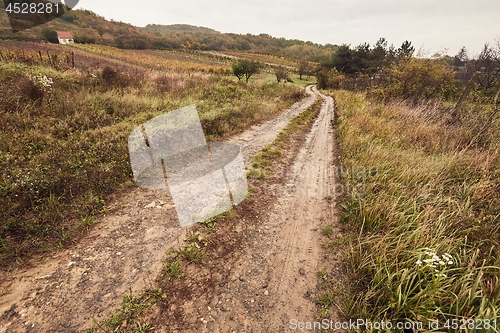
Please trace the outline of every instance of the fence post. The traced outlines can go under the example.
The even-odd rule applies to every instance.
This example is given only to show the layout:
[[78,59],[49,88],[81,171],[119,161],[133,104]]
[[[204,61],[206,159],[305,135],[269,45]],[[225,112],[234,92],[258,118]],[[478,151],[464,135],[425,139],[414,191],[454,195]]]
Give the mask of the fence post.
[[71,53],[71,55],[72,59],[71,57],[72,63],[72,68],[75,68],[75,54],[73,50]]
[[48,57],[49,63],[53,68],[52,60],[50,56],[48,49],[46,52]]

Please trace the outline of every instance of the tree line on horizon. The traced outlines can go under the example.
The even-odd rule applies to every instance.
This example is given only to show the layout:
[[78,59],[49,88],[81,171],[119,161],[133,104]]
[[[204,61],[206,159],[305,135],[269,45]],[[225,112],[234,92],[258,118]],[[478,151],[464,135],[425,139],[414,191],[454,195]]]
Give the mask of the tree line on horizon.
[[397,97],[416,102],[436,98],[448,100],[459,100],[458,107],[469,94],[482,102],[493,103],[497,109],[500,93],[500,39],[493,45],[485,44],[480,54],[476,56],[470,56],[465,46],[460,49],[456,55],[438,54],[428,57],[421,54],[415,54],[415,49],[410,41],[406,41],[398,48],[388,45],[387,39],[381,38],[372,46],[366,42],[354,47],[344,44],[339,46],[330,57],[324,60],[316,70],[318,86],[324,89],[335,89],[366,90],[382,99]]
[[[486,45],[479,55],[471,57],[464,46],[455,56],[437,54],[428,58],[415,53],[415,48],[410,41],[405,41],[398,47],[389,44],[385,38],[380,38],[375,44],[363,43],[353,47],[349,44],[336,45],[328,44],[324,45],[294,39],[276,38],[267,34],[253,35],[249,34],[243,35],[228,33],[221,33],[212,29],[187,25],[149,25],[144,28],[139,28],[123,22],[109,21],[88,10],[74,10],[54,21],[54,25],[46,26],[23,34],[11,35],[0,29],[0,38],[6,39],[45,40],[57,43],[55,31],[61,23],[61,28],[67,29],[69,23],[74,29],[74,38],[77,43],[102,44],[127,49],[163,49],[197,51],[235,51],[277,56],[295,60],[299,76],[316,76],[320,87],[329,88],[364,89],[368,87],[383,98],[395,96],[416,100],[437,97],[448,99],[457,97],[462,87],[469,85],[471,90],[483,89],[488,98],[498,101],[498,93],[500,70],[500,41],[492,46]],[[277,81],[287,81],[287,73],[290,69],[276,67]]]
[[[68,31],[72,32],[76,43],[89,44],[101,44],[126,49],[145,49],[207,51],[236,51],[256,53],[284,57],[298,61],[303,59],[313,62],[318,62],[332,54],[336,46],[331,44],[322,45],[308,41],[293,39],[277,38],[263,33],[258,35],[246,34],[222,33],[212,29],[181,24],[169,25],[149,25],[144,28],[136,27],[127,23],[109,20],[89,10],[80,9],[71,11],[46,25],[15,33],[6,28],[0,30],[0,39],[39,41],[43,40],[56,43],[54,35],[57,30]],[[0,2],[0,9],[4,6]]]

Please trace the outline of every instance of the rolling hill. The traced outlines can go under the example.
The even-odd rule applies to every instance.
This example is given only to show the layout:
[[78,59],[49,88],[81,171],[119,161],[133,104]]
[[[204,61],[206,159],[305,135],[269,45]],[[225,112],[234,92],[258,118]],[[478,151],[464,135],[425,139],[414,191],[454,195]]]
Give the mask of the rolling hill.
[[164,25],[150,24],[143,28],[134,26],[127,23],[109,20],[91,11],[83,9],[74,10],[57,19],[37,27],[16,33],[11,30],[7,15],[5,13],[4,4],[0,2],[0,39],[32,41],[43,41],[42,30],[71,31],[77,43],[102,44],[127,49],[158,49],[177,50],[175,49],[214,51],[233,51],[266,54],[298,60],[298,59],[318,62],[331,54],[336,47],[332,44],[322,45],[294,39],[277,38],[266,34],[255,35],[247,34],[222,33],[209,28],[180,24]]

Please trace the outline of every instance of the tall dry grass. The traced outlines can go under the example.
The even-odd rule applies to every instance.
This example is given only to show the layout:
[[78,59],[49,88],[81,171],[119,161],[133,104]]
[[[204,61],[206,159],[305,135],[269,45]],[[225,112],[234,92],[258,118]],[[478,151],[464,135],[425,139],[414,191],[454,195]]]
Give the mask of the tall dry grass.
[[[465,320],[496,320],[500,314],[500,131],[500,120],[492,108],[485,105],[470,105],[457,117],[451,117],[447,106],[436,102],[411,108],[400,101],[382,105],[368,100],[363,95],[338,90],[334,95],[338,106],[337,130],[343,168],[340,181],[344,184],[362,184],[343,195],[341,202],[342,220],[350,236],[344,258],[352,281],[343,311],[346,317],[376,320],[429,321],[439,320],[442,331],[454,331],[443,326],[455,319],[461,323]],[[354,170],[377,170],[367,177],[360,178]],[[480,330],[477,324],[471,331],[499,331],[500,327]]]
[[106,196],[118,188],[132,183],[127,146],[128,135],[136,126],[162,113],[191,104],[197,105],[204,130],[210,140],[217,140],[242,131],[248,126],[271,118],[302,96],[298,88],[274,84],[239,84],[231,78],[199,72],[184,74],[169,71],[157,72],[138,69],[129,66],[83,69],[64,71],[45,66],[0,62],[0,263],[4,269],[14,262],[24,264],[35,254],[57,247],[64,247],[80,235],[93,223],[95,216],[106,210]]

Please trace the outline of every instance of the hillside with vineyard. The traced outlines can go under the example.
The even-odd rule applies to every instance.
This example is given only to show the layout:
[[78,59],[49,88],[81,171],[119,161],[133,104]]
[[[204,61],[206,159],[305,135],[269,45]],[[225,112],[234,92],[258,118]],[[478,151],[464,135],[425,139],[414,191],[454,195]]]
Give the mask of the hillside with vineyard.
[[51,31],[71,31],[76,42],[83,44],[97,44],[117,47],[124,49],[151,49],[174,50],[231,51],[250,53],[266,54],[298,60],[305,59],[316,62],[330,55],[335,48],[332,44],[322,45],[310,42],[280,38],[276,38],[266,34],[255,35],[247,34],[243,35],[230,33],[221,33],[212,29],[181,24],[163,25],[150,24],[144,28],[121,22],[107,20],[103,17],[91,11],[83,9],[71,11],[59,18],[37,27],[25,31],[13,32],[10,27],[4,4],[0,2],[0,39],[9,40],[18,40],[39,42],[45,40],[44,33]]
[[24,41],[0,41],[0,129],[0,163],[2,171],[0,178],[1,213],[0,240],[0,263],[6,268],[15,263],[29,263],[33,256],[57,247],[63,248],[73,243],[93,224],[97,216],[105,212],[107,196],[120,188],[131,186],[132,182],[127,151],[127,136],[134,127],[164,112],[196,103],[207,139],[216,141],[242,131],[253,124],[269,119],[302,97],[305,93],[298,86],[278,84],[272,77],[271,70],[265,68],[246,84],[241,84],[231,72],[232,59],[221,55],[196,52],[168,50],[126,50],[106,45],[90,44],[76,44],[72,46]]

